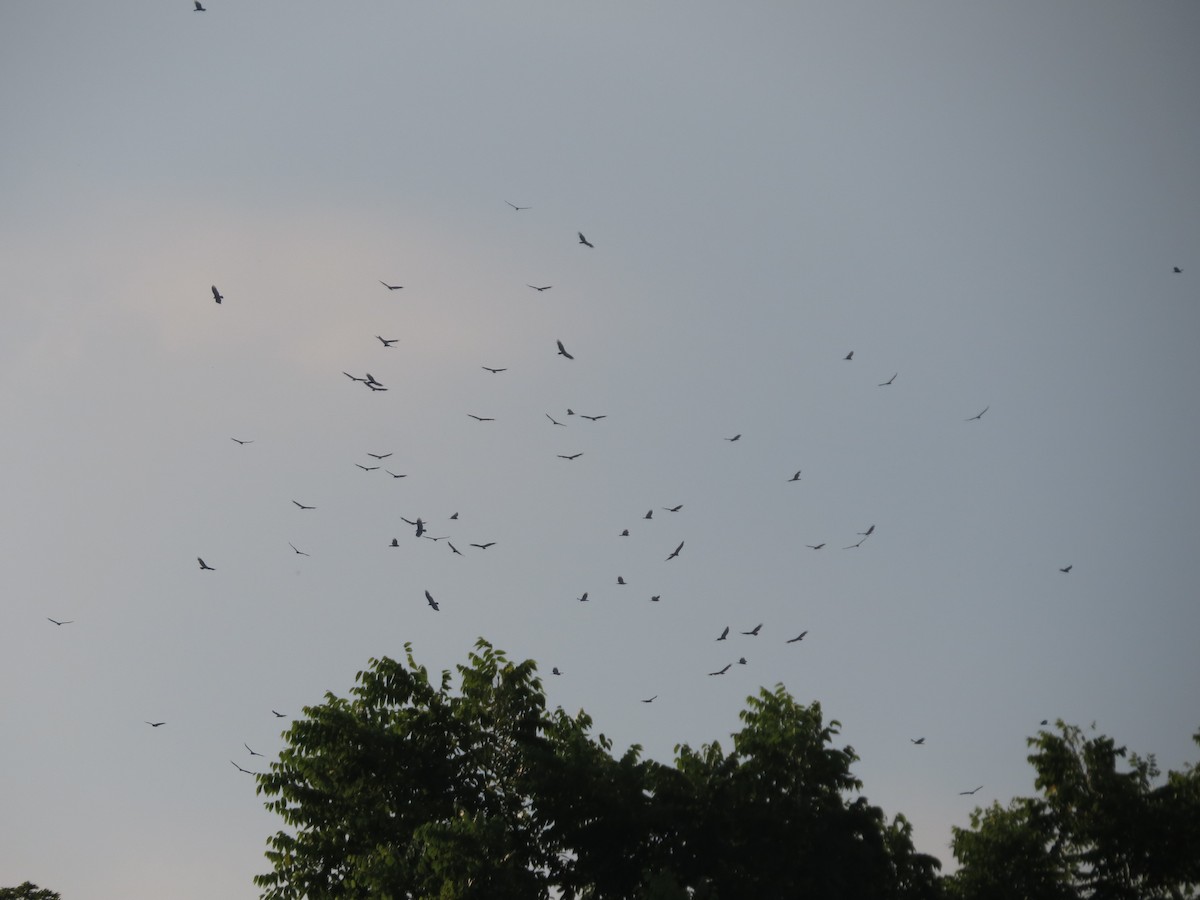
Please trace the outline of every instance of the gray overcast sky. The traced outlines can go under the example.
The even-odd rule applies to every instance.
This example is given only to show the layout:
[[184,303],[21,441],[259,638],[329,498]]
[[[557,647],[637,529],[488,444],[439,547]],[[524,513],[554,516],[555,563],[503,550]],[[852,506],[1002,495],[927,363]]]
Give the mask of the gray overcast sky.
[[[1200,8],[1188,2],[823,3],[327,3],[131,0],[98,3],[9,0],[0,12],[2,327],[0,334],[5,601],[0,610],[0,885],[28,880],[88,900],[254,898],[267,836],[281,826],[230,762],[260,770],[281,746],[279,718],[348,688],[371,656],[402,654],[405,640],[433,671],[463,662],[477,636],[541,665],[552,703],[592,713],[598,731],[667,761],[676,742],[727,741],[747,695],[779,682],[842,722],[870,801],[913,820],[917,846],[949,863],[950,830],[976,805],[1032,791],[1024,741],[1045,717],[1096,727],[1170,768],[1197,759],[1200,609],[1196,592],[1200,199]],[[456,544],[415,539],[400,517],[420,517]],[[390,390],[372,393],[341,373],[372,374]],[[743,655],[726,677],[706,675]]]

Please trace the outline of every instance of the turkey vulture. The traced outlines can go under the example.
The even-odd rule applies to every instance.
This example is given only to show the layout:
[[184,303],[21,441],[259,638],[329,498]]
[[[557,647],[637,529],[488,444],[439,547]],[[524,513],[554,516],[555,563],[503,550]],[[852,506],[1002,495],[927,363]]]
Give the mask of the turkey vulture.
[[557,340],[558,354],[564,356],[565,358],[573,360],[574,356],[567,352],[561,340]]
[[[223,297],[215,285],[212,285],[211,289],[214,299],[217,304],[220,304],[224,298]],[[197,11],[204,11],[202,7]],[[199,6],[198,2],[196,6]]]
[[590,243],[585,237],[582,232],[578,232],[579,243],[590,248],[594,248],[593,244]]

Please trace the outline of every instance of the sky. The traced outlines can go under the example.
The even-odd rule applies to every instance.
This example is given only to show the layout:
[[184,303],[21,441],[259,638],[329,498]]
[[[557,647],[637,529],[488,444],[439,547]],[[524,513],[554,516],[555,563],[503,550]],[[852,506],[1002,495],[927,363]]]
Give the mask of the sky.
[[344,696],[372,657],[414,655],[433,672],[463,664],[478,637],[539,666],[551,705],[588,712],[615,744],[669,763],[676,744],[728,743],[748,696],[779,683],[838,722],[869,801],[912,821],[916,846],[952,866],[949,841],[974,807],[1033,793],[1025,741],[1045,718],[1083,725],[1175,769],[1200,757],[1190,737],[1200,727],[1197,578],[1200,159],[1200,8],[1188,2],[824,3],[331,3],[156,0],[8,0],[0,11],[0,276],[0,455],[5,601],[0,607],[0,885],[31,880],[72,900],[255,899],[268,836],[283,827],[231,763],[261,772],[279,751],[287,724],[330,691]]

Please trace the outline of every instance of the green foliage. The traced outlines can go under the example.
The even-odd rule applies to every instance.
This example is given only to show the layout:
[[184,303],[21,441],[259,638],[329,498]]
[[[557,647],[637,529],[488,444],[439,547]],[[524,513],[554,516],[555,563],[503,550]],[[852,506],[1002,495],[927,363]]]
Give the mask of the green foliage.
[[781,687],[752,697],[728,757],[717,744],[677,748],[674,767],[643,760],[636,745],[617,758],[605,736],[592,737],[589,716],[548,709],[533,661],[514,663],[482,640],[465,666],[458,666],[458,690],[452,690],[449,671],[435,685],[407,648],[407,665],[388,659],[372,660],[347,699],[331,695],[292,724],[281,759],[259,778],[259,789],[289,829],[270,837],[267,856],[274,870],[256,878],[266,900],[345,898],[532,898],[672,900],[739,897],[938,898],[937,860],[914,852],[909,824],[900,816],[891,822],[857,793],[861,785],[850,771],[855,751],[831,746],[839,725],[824,723],[819,705],[799,706]]
[[0,888],[0,900],[60,900],[60,893],[47,889],[43,889],[27,881],[14,888]]
[[[1021,898],[1028,900],[1129,900],[1196,897],[1200,883],[1200,772],[1195,765],[1169,774],[1165,785],[1153,786],[1160,773],[1153,757],[1141,758],[1103,736],[1086,738],[1080,728],[1058,723],[1058,733],[1043,731],[1027,742],[1036,750],[1028,757],[1037,774],[1035,784],[1042,797],[1014,799],[1006,809],[997,804],[973,812],[969,829],[954,829],[953,851],[962,868],[947,882],[953,896],[978,900]],[[1200,745],[1200,732],[1193,739]]]

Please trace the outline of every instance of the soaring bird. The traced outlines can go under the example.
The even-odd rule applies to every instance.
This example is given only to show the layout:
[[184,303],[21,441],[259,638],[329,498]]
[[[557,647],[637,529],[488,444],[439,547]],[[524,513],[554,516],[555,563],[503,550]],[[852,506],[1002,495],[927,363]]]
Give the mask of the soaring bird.
[[727,664],[720,670],[708,673],[709,676],[716,676],[726,674],[733,664],[729,663],[731,664]]
[[249,752],[253,756],[264,756],[264,754],[254,751],[245,742],[244,745]]
[[741,665],[746,665],[747,661],[745,657],[741,657],[736,661]]
[[568,455],[558,454],[557,456],[564,459],[569,460],[573,460],[583,455],[583,452],[579,452],[574,454]]
[[492,542],[482,543],[470,543],[469,546],[474,547],[485,550],[495,545],[496,542]]
[[854,549],[861,547],[862,543],[867,539],[864,536],[860,541],[856,543],[842,548],[843,550]]
[[574,359],[573,355],[567,352],[561,340],[557,340],[558,354],[563,356],[568,359]]
[[533,208],[528,206],[518,206],[508,201],[504,201],[511,207],[516,211],[527,210]]
[[843,359],[848,361],[853,359],[854,352],[852,349]]
[[206,564],[202,558],[197,557],[201,571],[202,570],[216,571],[214,568]]
[[581,418],[589,420],[594,422],[607,417],[607,415],[596,415],[594,416],[581,414]]
[[459,555],[463,555],[452,543],[448,541],[448,547],[452,550],[453,554]]
[[679,545],[675,549],[666,559],[668,561],[678,556],[685,543],[684,541],[681,541]]
[[978,414],[965,420],[966,421],[972,421],[981,419],[983,415],[987,412],[991,405],[987,406]]
[[230,439],[234,441],[240,445],[245,445],[249,443],[253,443],[253,440],[243,440],[235,438]]
[[356,466],[365,471],[372,471],[377,470],[381,467],[377,466],[364,466],[361,464],[355,463]]
[[552,674],[557,676],[561,676],[562,674],[558,667],[553,667],[552,670]]
[[630,533],[628,529],[623,529],[623,530],[619,536],[627,537],[631,534]]
[[915,745],[923,745],[925,741],[925,737],[921,737],[917,739],[910,739],[910,742]]
[[495,419],[491,417],[483,417],[473,414],[468,414],[468,416],[478,421],[483,422],[495,421]]
[[253,775],[257,773],[255,773],[242,767],[235,762],[230,760],[231,764],[240,772]]
[[367,455],[379,460],[390,457],[394,453],[390,452],[382,454],[377,454],[369,452],[368,451]]
[[385,339],[380,336],[376,335],[377,339],[379,339],[382,343],[385,348],[391,348],[393,344],[397,343],[399,339]]
[[878,386],[891,386],[898,374],[897,372],[888,380],[884,382],[879,384]]
[[538,286],[527,284],[527,286],[537,291],[541,292],[550,289],[553,285]]
[[620,585],[626,585],[626,583],[623,577],[624,576],[618,576],[617,579],[617,584]]
[[593,244],[590,243],[585,237],[582,232],[578,232],[579,243],[590,248],[594,248]]
[[292,544],[289,541],[289,545],[293,550],[298,555],[311,556],[308,553],[301,551]]
[[419,517],[415,520],[409,520],[401,516],[402,521],[415,527],[415,536],[420,537],[425,533],[425,527],[422,519]]
[[578,599],[579,602],[586,602],[588,599],[588,592],[584,592]]
[[662,508],[666,511],[677,512],[682,509],[683,504],[679,504],[674,507],[666,508]]
[[347,372],[342,371],[346,376],[352,380],[358,382],[363,382],[365,383],[367,379],[354,376]]
[[52,618],[47,617],[49,621],[50,621],[57,626],[61,626],[66,624],[70,624],[74,622],[74,620],[56,620]]
[[797,470],[795,474],[787,481],[792,482],[801,480],[800,476],[802,470]]
[[964,791],[959,793],[960,796],[967,795],[973,795],[982,789],[983,785],[981,785],[976,788],[972,790]]
[[399,548],[399,543],[398,538],[393,538],[389,546],[393,548]]
[[744,632],[740,632],[744,635],[751,636],[758,636],[760,630],[763,624],[761,623],[757,625],[751,630]]
[[394,286],[381,281],[379,283],[386,287],[390,291],[398,290],[404,287],[399,285]]
[[726,640],[730,631],[730,627],[726,626],[720,635],[716,640],[718,641],[722,641]]
[[367,381],[366,385],[370,390],[378,392],[384,392],[388,390],[388,388],[383,386],[377,382],[373,382]]
[[650,698],[646,699],[644,699],[640,702],[647,703],[651,703],[656,699],[658,695],[655,695]]
[[553,425],[556,425],[566,427],[565,424],[558,421],[548,414],[545,414],[547,418],[551,421]]
[[194,0],[194,11],[201,11],[199,12],[207,11],[205,7],[198,0]]
[[876,526],[873,523],[865,532],[857,533],[859,535],[865,537],[870,536],[874,531]]
[[1180,274],[1184,271],[1179,267],[1173,267],[1173,273],[1176,274]]
[[648,520],[653,518],[652,517],[653,511],[652,509],[647,511],[647,512],[643,518]]
[[144,720],[146,724],[150,725],[152,728],[156,728],[166,724],[164,721],[155,722],[151,722],[147,720]]
[[734,437],[724,438],[728,441],[733,442],[739,441],[742,436],[740,433],[733,436]]
[[435,611],[439,611],[439,605],[434,599],[429,591],[425,590],[424,594],[430,607]]
[[650,599],[651,602],[660,602],[661,599],[661,595],[652,595]]
[[[211,286],[212,294],[216,303],[220,304],[224,298],[223,297],[215,285]],[[201,9],[197,11],[203,11],[202,7]]]
[[508,370],[505,368],[495,368],[484,366],[480,368],[482,368],[489,372],[493,374],[497,374]]
[[281,718],[286,717],[286,714],[282,713],[279,712],[272,709],[271,711],[273,715],[273,716]]
[[802,641],[808,633],[806,629],[796,637],[787,641],[788,644]]
[[316,508],[312,506],[307,506],[298,502],[294,500],[292,502],[298,507],[303,510],[309,510]]
[[1073,567],[1073,563],[1063,568],[1060,568],[1059,571],[1065,574],[1070,572]]
[[371,373],[367,372],[364,381],[369,386],[382,387],[382,383],[375,379]]
[[389,470],[385,470],[385,472],[394,478],[402,478],[407,477],[407,474],[399,474],[393,473]]
[[808,548],[816,550],[822,549],[826,545],[825,541],[817,545],[806,545]]

